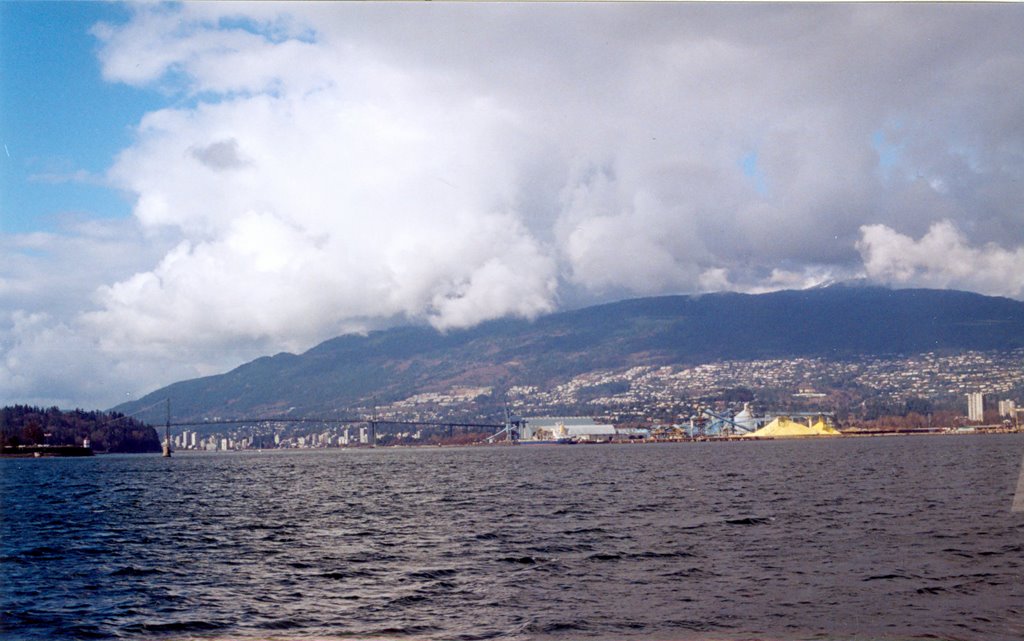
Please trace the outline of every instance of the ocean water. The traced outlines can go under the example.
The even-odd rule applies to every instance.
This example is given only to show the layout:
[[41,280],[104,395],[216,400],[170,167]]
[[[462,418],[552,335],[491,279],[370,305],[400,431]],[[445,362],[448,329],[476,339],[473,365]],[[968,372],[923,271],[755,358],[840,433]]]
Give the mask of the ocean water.
[[251,452],[247,453],[101,456],[85,459],[0,460],[0,639],[661,639],[945,639],[999,641],[1024,639],[1024,514],[1010,510],[1024,455],[1024,435],[996,435],[670,444]]

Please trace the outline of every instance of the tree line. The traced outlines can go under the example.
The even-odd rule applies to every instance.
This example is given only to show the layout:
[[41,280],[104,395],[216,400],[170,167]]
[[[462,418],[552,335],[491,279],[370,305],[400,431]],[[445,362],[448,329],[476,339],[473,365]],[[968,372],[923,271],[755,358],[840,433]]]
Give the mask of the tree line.
[[152,426],[117,412],[89,411],[80,409],[62,410],[56,407],[44,408],[21,405],[0,408],[0,450],[26,446],[50,445],[55,446],[82,446],[87,437],[94,451],[127,453],[160,451],[161,446],[158,434]]

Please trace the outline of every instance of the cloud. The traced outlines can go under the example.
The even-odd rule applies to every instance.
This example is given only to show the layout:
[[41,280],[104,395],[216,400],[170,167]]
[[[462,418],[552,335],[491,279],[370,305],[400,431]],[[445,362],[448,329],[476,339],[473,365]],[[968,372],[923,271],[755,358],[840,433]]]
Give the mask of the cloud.
[[132,6],[132,20],[122,24],[97,23],[91,32],[102,44],[99,54],[104,79],[141,87],[159,83],[168,93],[180,89],[177,83],[184,82],[188,92],[244,93],[283,88],[311,89],[325,80],[317,73],[321,50],[302,38],[310,34],[306,28],[295,29],[286,12],[252,3],[229,7],[158,5]]
[[554,308],[555,263],[525,227],[515,208],[509,156],[515,156],[516,121],[489,100],[433,94],[399,78],[381,78],[361,87],[364,100],[353,103],[341,89],[324,89],[311,96],[256,96],[149,114],[140,126],[137,145],[123,152],[110,172],[115,183],[138,195],[134,216],[147,228],[173,228],[187,239],[151,270],[102,289],[102,309],[88,316],[93,324],[103,324],[125,340],[218,341],[234,336],[258,339],[273,335],[295,348],[336,333],[354,317],[426,319],[442,328],[465,326],[511,313],[531,317]]
[[[1011,277],[1024,236],[1019,203],[1024,201],[1024,76],[1023,13],[1002,5],[710,5],[683,3],[482,4],[187,3],[131,5],[129,19],[94,26],[104,79],[164,95],[165,107],[147,113],[103,179],[135,198],[129,243],[161,238],[155,251],[72,279],[75,305],[22,328],[23,337],[48,327],[89,337],[87,343],[108,354],[148,354],[153,363],[195,362],[204,371],[235,365],[248,354],[306,347],[338,333],[412,320],[448,330],[508,315],[531,318],[561,307],[637,295],[730,290],[754,292],[810,286],[865,274],[879,282],[957,287],[1024,297]],[[21,253],[13,271],[0,272],[0,290],[20,297],[3,311],[48,312],[32,305],[29,266],[61,265]],[[964,267],[938,264],[933,247],[953,252]]]
[[27,313],[43,313],[54,317],[68,319],[93,306],[95,290],[99,284],[117,280],[157,261],[172,245],[167,237],[156,233],[145,233],[133,220],[90,220],[79,214],[57,217],[57,226],[54,231],[0,234],[0,253],[4,258],[0,266],[0,312],[21,310]]
[[201,147],[193,147],[190,151],[191,155],[209,168],[217,171],[241,168],[247,165],[247,161],[240,156],[237,139],[229,138]]
[[992,295],[1024,298],[1024,245],[1009,250],[991,242],[979,247],[973,247],[950,220],[934,223],[920,241],[899,233],[884,225],[866,225],[861,228],[862,238],[858,244],[868,278],[892,285],[947,289],[961,289]]
[[[140,394],[152,388],[154,382],[169,376],[193,377],[210,361],[201,354],[184,348],[157,354],[148,345],[136,343],[104,344],[104,335],[83,323],[82,311],[94,308],[96,287],[105,282],[114,282],[157,261],[173,245],[161,234],[145,234],[133,220],[87,220],[80,215],[62,217],[55,231],[0,235],[0,254],[5,258],[0,267],[0,403],[28,403],[74,407],[107,407],[129,394]],[[224,363],[218,359],[216,364],[219,369]]]
[[30,182],[41,183],[53,185],[71,183],[97,185],[104,186],[105,182],[103,177],[84,170],[80,169],[65,173],[53,172],[44,172],[32,174],[26,179]]
[[105,408],[152,391],[154,384],[222,372],[226,363],[248,361],[266,353],[257,346],[222,344],[213,352],[186,343],[178,346],[135,343],[119,344],[76,317],[67,321],[46,312],[0,312],[0,404],[21,403],[45,406]]

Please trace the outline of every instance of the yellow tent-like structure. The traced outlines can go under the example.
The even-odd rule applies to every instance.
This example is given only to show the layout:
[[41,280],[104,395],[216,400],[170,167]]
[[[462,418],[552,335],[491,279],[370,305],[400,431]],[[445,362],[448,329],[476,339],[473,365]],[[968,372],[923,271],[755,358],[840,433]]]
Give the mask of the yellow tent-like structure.
[[777,438],[823,436],[833,436],[841,434],[836,429],[828,425],[822,420],[811,426],[781,416],[776,418],[766,425],[754,432],[744,435],[746,437],[768,437]]

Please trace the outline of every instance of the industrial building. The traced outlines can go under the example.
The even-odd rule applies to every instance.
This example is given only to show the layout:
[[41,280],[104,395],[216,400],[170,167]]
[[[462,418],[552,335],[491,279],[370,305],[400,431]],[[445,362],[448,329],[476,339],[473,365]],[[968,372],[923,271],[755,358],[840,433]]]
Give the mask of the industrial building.
[[520,442],[526,444],[532,443],[573,442],[609,442],[616,436],[616,430],[613,425],[597,423],[593,417],[529,417],[521,419]]

